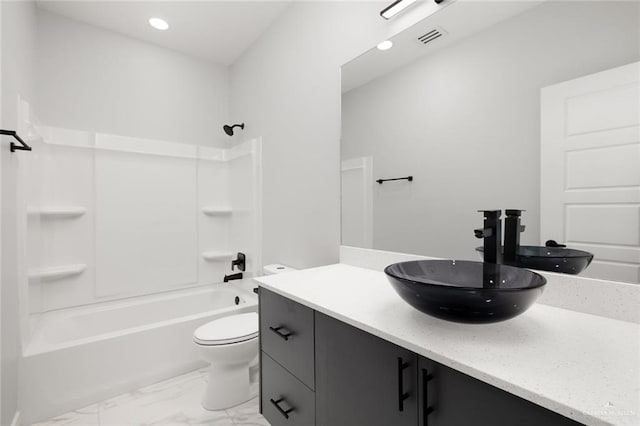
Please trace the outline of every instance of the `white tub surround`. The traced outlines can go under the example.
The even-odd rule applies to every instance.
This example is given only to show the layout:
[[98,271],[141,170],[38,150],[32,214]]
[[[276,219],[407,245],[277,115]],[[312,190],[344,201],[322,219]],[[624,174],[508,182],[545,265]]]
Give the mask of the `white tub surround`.
[[471,325],[448,322],[422,314],[400,299],[382,272],[341,264],[337,264],[292,273],[258,278],[262,286],[320,312],[497,387],[567,417],[588,425],[640,425],[639,403],[640,399],[639,379],[640,325],[633,323],[554,307],[537,303],[525,313],[509,321],[486,325]]
[[206,365],[193,342],[193,331],[200,326],[216,319],[233,314],[257,311],[257,297],[250,289],[256,285],[251,279],[227,284],[218,284],[207,287],[184,290],[60,310],[41,314],[33,323],[33,336],[25,350],[22,366],[21,407],[23,424],[28,424],[60,414]]
[[[248,140],[225,149],[182,143],[187,141],[166,141],[38,125],[35,129],[42,137],[32,143],[38,155],[24,159],[20,182],[25,193],[21,208],[26,242],[22,262],[28,274],[22,297],[28,314],[38,314],[50,311],[221,282],[237,252],[247,254],[247,276],[260,271],[259,217],[261,146],[259,139]],[[31,334],[26,330],[22,339],[28,342]]]

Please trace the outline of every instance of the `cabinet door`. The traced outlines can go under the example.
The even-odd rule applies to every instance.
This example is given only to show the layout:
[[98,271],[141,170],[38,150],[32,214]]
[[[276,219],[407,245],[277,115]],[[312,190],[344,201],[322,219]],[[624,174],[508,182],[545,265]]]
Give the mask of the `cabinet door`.
[[262,408],[262,413],[271,426],[315,426],[315,399],[313,391],[296,378],[265,353],[262,353],[262,375],[263,381],[262,390],[260,395]]
[[314,311],[311,309],[268,290],[261,288],[260,293],[260,323],[261,349],[310,388],[314,390]]
[[416,426],[418,421],[417,398],[417,355],[409,351],[332,318],[316,312],[315,324],[316,362],[316,426]]
[[579,423],[476,379],[428,359],[420,357],[418,374],[420,391],[419,402],[419,426],[458,426],[462,425],[495,426],[577,426]]

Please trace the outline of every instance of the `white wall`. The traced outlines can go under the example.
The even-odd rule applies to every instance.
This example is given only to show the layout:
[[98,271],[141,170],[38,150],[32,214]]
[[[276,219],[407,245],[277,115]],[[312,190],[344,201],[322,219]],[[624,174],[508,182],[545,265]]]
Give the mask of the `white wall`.
[[[477,209],[518,208],[527,210],[522,219],[527,228],[521,239],[525,243],[539,243],[540,139],[540,89],[551,84],[636,61],[640,55],[640,42],[638,30],[640,11],[638,3],[564,2],[544,4],[428,56],[387,76],[346,93],[343,97],[343,159],[373,156],[374,178],[414,175],[413,183],[374,184],[374,247],[378,249],[443,257],[478,259],[473,249],[482,243],[473,237],[472,231],[483,223]],[[546,236],[560,241],[563,236]]]
[[[30,155],[24,152],[10,153],[8,147],[10,140],[6,137],[2,137],[1,152],[2,214],[1,225],[2,245],[1,274],[1,338],[0,345],[2,366],[0,424],[8,426],[17,410],[18,358],[20,354],[18,296],[19,292],[18,279],[18,227],[16,210],[17,204],[17,166],[21,155]],[[1,22],[2,82],[2,113],[0,124],[2,128],[16,129],[18,125],[18,96],[31,100],[33,92],[32,66],[33,62],[35,23],[35,3],[24,1],[22,2],[0,2],[2,10]]]
[[229,138],[222,132],[222,125],[228,122],[229,94],[228,71],[226,67],[190,57],[177,52],[76,21],[38,9],[38,26],[35,112],[44,123],[51,126],[127,136],[212,146],[225,146]]
[[[2,340],[3,334],[1,329],[3,308],[2,310],[2,293],[0,290],[0,423],[3,418],[3,405],[2,401],[3,389],[2,383],[3,377],[2,363],[3,355],[2,351],[4,346]],[[3,73],[2,70],[3,59],[1,54],[0,57],[0,129],[3,125],[2,110],[3,103],[2,92],[2,87],[3,83],[2,78]],[[2,225],[0,221],[0,286],[2,286],[4,282],[2,278],[3,269],[2,260],[3,249],[1,241],[2,241]],[[2,7],[0,4],[0,51],[2,46],[2,32],[3,27],[2,22]],[[0,171],[0,192],[3,184],[3,177]],[[2,197],[0,195],[0,212],[2,211],[3,205]],[[0,149],[0,164],[2,163],[3,159],[2,151]]]
[[400,21],[388,22],[380,18],[379,13],[387,2],[300,2],[293,5],[272,26],[231,68],[231,109],[234,120],[247,122],[246,137],[263,136],[263,230],[264,263],[281,262],[297,268],[337,262],[340,239],[340,66],[371,47],[394,31]]

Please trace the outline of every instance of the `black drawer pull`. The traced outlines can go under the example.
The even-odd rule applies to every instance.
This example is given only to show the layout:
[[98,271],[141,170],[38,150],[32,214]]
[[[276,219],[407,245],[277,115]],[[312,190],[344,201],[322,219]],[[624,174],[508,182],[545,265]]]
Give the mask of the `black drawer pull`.
[[271,326],[268,328],[280,337],[287,341],[289,340],[289,337],[293,335],[293,333],[289,331],[283,332],[279,331],[286,327],[281,326],[277,327],[276,327],[275,328]]
[[398,411],[402,412],[404,408],[404,401],[409,398],[409,393],[404,393],[403,376],[403,371],[410,366],[408,363],[404,363],[401,357],[397,357],[398,379]]
[[282,398],[275,400],[272,398],[270,398],[270,401],[283,416],[287,419],[289,419],[289,413],[295,410],[293,409],[295,408],[290,408],[286,410],[282,409],[279,404],[281,402],[285,400],[286,399]]
[[422,375],[423,397],[423,426],[428,426],[428,415],[433,411],[433,407],[429,406],[428,399],[428,382],[434,377],[428,373],[427,369],[422,369]]

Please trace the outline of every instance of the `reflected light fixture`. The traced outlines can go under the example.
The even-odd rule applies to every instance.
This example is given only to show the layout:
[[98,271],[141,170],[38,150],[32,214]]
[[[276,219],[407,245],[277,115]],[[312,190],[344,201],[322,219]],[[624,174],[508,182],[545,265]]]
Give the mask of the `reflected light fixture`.
[[[381,11],[380,14],[383,18],[388,20],[401,12],[410,6],[414,4],[418,0],[396,0],[390,5]],[[445,0],[433,0],[438,5]]]
[[396,15],[415,3],[418,0],[396,0],[390,5],[381,11],[380,14],[384,19],[389,19]]
[[164,20],[160,18],[154,17],[153,17],[149,19],[149,24],[155,29],[163,31],[168,29],[169,27],[168,23]]
[[393,42],[390,40],[386,40],[381,42],[377,45],[377,49],[383,51],[388,50],[393,46]]

